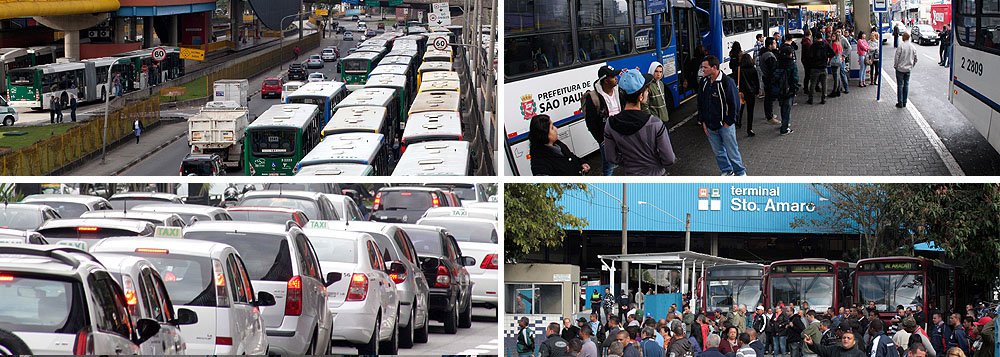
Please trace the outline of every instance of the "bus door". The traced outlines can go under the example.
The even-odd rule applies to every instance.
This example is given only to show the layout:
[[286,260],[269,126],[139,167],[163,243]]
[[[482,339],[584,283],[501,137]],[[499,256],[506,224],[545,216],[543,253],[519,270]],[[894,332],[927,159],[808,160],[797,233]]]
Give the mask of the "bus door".
[[[690,2],[685,0],[676,0],[672,2],[674,15],[673,17],[676,39],[676,67],[679,82],[683,82],[684,75],[683,73],[686,62],[691,59],[694,49],[700,42],[698,36],[696,9],[692,6]],[[681,95],[679,99],[689,96],[686,93]]]

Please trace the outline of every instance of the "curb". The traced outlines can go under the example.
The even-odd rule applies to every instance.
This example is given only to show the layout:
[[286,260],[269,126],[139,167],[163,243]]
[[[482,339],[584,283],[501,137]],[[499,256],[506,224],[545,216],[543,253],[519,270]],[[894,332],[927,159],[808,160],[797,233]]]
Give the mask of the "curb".
[[186,136],[188,134],[185,132],[174,137],[152,149],[143,156],[133,160],[129,162],[121,168],[111,173],[111,176],[119,176],[123,172],[134,166],[140,162],[146,159],[150,156],[161,150],[167,146],[175,142],[181,138]]

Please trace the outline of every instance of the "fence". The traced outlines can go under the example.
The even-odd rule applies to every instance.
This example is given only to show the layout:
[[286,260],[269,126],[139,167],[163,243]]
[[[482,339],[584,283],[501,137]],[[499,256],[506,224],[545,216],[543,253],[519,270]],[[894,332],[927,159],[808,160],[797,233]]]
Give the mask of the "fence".
[[[31,146],[14,151],[0,157],[0,176],[26,176],[47,175],[58,169],[89,155],[95,154],[101,150],[104,127],[104,119],[97,119],[84,122],[62,134],[38,142]],[[125,139],[133,134],[133,124],[135,120],[140,119],[145,127],[156,125],[160,119],[159,112],[159,97],[155,96],[144,100],[128,104],[121,109],[110,113],[108,117],[107,137],[109,143]]]

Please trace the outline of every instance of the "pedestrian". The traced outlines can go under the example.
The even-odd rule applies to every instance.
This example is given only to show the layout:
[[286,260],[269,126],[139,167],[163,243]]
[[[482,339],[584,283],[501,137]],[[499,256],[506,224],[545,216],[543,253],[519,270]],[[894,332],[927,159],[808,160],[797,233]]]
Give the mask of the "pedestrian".
[[[870,81],[870,85],[877,85],[881,76],[880,55],[881,45],[880,38],[877,31],[872,31],[868,41],[869,49],[867,56],[871,64],[870,66],[871,70]],[[922,317],[916,320],[919,326],[924,326],[924,318]],[[918,312],[921,306],[917,304]]]
[[[601,295],[597,289],[593,289],[590,299],[590,304],[592,312],[591,313],[592,316],[596,315],[600,316],[601,299]],[[596,333],[596,328],[595,331]]]
[[725,355],[721,353],[719,347],[722,341],[720,336],[716,334],[710,334],[706,339],[706,350],[700,354],[700,357],[724,357]]
[[624,108],[624,97],[618,87],[618,79],[619,71],[608,65],[603,65],[598,72],[598,80],[594,83],[593,88],[584,93],[581,100],[586,126],[599,145],[600,154],[602,158],[602,168],[604,176],[613,176],[615,167],[608,159],[604,143],[605,135],[604,131],[609,117],[616,115]]
[[859,58],[859,87],[863,87],[867,86],[866,80],[867,76],[867,68],[872,64],[870,59],[867,56],[869,48],[869,44],[867,40],[866,32],[859,32],[857,42],[857,51]]
[[672,330],[672,335],[667,347],[667,357],[692,357],[696,355],[700,352],[686,335],[682,327],[676,325]]
[[950,336],[950,330],[944,320],[940,312],[934,312],[932,315],[932,322],[933,324],[930,329],[929,338],[930,339],[932,348],[936,351],[936,354],[941,355],[946,352],[947,340],[948,336]]
[[764,96],[764,112],[765,122],[774,125],[781,123],[773,112],[773,103],[775,98],[767,89],[769,85],[773,80],[773,73],[777,66],[777,46],[778,42],[772,37],[765,38],[765,45],[760,56],[760,69],[762,80],[762,92]]
[[966,356],[963,351],[959,348],[955,347],[956,348],[951,348],[947,350],[947,353],[945,357],[966,357]]
[[761,340],[760,342],[759,334],[756,329],[752,328],[748,328],[747,331],[751,339],[749,346],[754,349],[757,356],[764,357],[765,353],[765,345]]
[[825,104],[827,87],[826,83],[827,77],[827,68],[830,64],[831,59],[834,57],[834,51],[831,47],[822,37],[817,35],[813,43],[809,48],[810,53],[808,66],[805,67],[807,76],[811,77],[809,81],[812,84],[804,89],[808,97],[807,104],[813,104],[813,95],[814,89],[818,89],[821,99],[820,104]]
[[894,67],[896,72],[897,90],[897,108],[904,108],[907,103],[907,98],[909,82],[911,71],[918,61],[916,50],[910,41],[910,34],[905,32],[901,35],[902,39],[902,44],[896,50],[894,60]]
[[568,356],[568,342],[560,336],[560,328],[558,323],[552,322],[546,327],[546,340],[541,345],[539,349],[539,357],[559,357]]
[[617,316],[608,316],[608,326],[605,330],[608,332],[601,347],[604,348],[610,348],[613,343],[617,341],[617,337],[619,332],[623,331],[619,325],[619,320]]
[[871,350],[870,357],[900,357],[897,348],[891,339],[884,332],[883,324],[881,320],[875,319],[870,324],[868,329],[869,333],[872,337],[872,341],[869,350]]
[[605,125],[604,134],[605,154],[611,163],[624,167],[626,175],[664,176],[667,172],[666,168],[673,164],[676,158],[671,145],[666,125],[655,115],[644,113],[641,109],[641,104],[648,96],[648,87],[653,78],[650,74],[643,75],[636,70],[625,70],[621,77],[620,86],[623,93],[624,107],[621,112],[610,117]]
[[663,75],[663,65],[659,62],[653,61],[648,70],[648,74],[652,75],[652,80],[648,88],[647,102],[642,103],[642,111],[655,116],[665,123],[669,121],[669,117],[667,109],[667,104],[665,98],[666,87],[662,81]]
[[803,316],[803,310],[799,309],[792,315],[793,307],[790,306],[785,308],[791,316],[787,335],[788,337],[788,345],[791,357],[803,357],[803,333],[805,329],[805,322]]
[[991,318],[988,316],[983,316],[978,321],[973,324],[978,328],[977,334],[981,338],[977,341],[977,345],[974,357],[994,357],[994,347],[997,342],[995,333],[996,323],[996,319]]
[[517,335],[516,349],[519,357],[528,357],[533,356],[535,346],[534,339],[534,334],[528,326],[529,321],[527,317],[522,316],[518,322],[519,329]]
[[893,36],[893,41],[894,48],[898,48],[899,44],[899,39],[900,33],[898,28],[894,23],[893,25],[893,30],[892,28]]
[[702,70],[705,76],[701,83],[698,95],[698,105],[699,121],[713,149],[719,169],[724,176],[746,176],[746,170],[740,154],[736,139],[735,130],[736,117],[740,110],[738,92],[735,82],[720,70],[718,58],[710,55],[702,63]]
[[701,64],[707,54],[707,52],[703,45],[698,44],[695,48],[690,59],[685,64],[683,71],[684,79],[682,84],[686,91],[689,90],[697,91],[700,80],[704,75],[701,71]]
[[58,97],[53,95],[50,99],[49,108],[50,106],[50,124],[52,124],[56,123],[56,110],[58,102]]
[[529,150],[532,173],[537,176],[578,176],[589,172],[590,166],[578,157],[563,143],[558,138],[558,131],[547,114],[541,114],[531,118],[529,136],[530,146]]
[[640,290],[636,292],[634,300],[639,310],[640,309],[644,309],[645,295],[641,290]]
[[618,341],[623,343],[624,347],[622,357],[641,357],[641,353],[639,348],[633,336],[636,335],[630,331],[620,331],[617,335]]
[[70,98],[70,102],[71,118],[72,122],[76,122],[77,120],[76,111],[78,106],[78,102],[75,96]]
[[744,111],[746,114],[746,132],[749,137],[755,136],[753,129],[753,121],[755,105],[758,93],[760,93],[760,83],[757,69],[750,54],[742,54],[740,61],[740,65],[737,69],[737,85],[739,90],[741,105],[739,114],[737,117],[737,129],[742,126]]
[[761,54],[761,50],[766,46],[764,34],[758,33],[755,37],[756,41],[752,49],[753,57],[755,60],[755,65],[759,65],[759,58]]
[[299,47],[297,46],[295,46],[293,50],[294,55],[294,59],[297,60],[299,59],[299,56],[301,51]]
[[843,51],[843,66],[841,66],[840,71],[842,89],[841,93],[845,94],[849,94],[849,78],[848,74],[850,70],[850,65],[849,54],[851,50],[851,42],[848,35],[838,30],[836,30],[837,36]]
[[721,336],[726,337],[721,343],[719,347],[719,352],[729,357],[735,356],[736,352],[742,347],[742,343],[739,339],[739,334],[737,326],[730,326],[725,329],[725,333]]
[[589,325],[587,325],[580,328],[580,337],[583,342],[582,346],[581,351],[578,357],[599,357],[599,352],[595,342],[593,339],[594,332]]
[[[840,339],[837,334],[838,329],[839,325],[835,322],[827,319],[821,321],[820,326],[821,333],[820,344],[822,346],[833,346],[837,344]],[[810,347],[812,351],[818,354],[818,349]]]
[[735,41],[731,46],[730,50],[729,55],[728,65],[730,69],[730,73],[736,73],[738,68],[740,65],[740,58],[743,53],[743,51],[739,42]]
[[947,341],[947,348],[958,347],[967,355],[971,354],[968,336],[964,328],[961,324],[961,315],[954,313],[950,315],[948,325],[952,328],[952,332]]
[[613,310],[615,302],[614,296],[610,292],[609,288],[605,288],[605,292],[602,299],[602,303],[604,310],[604,314],[603,316],[607,317],[613,315]]
[[[822,341],[823,333],[821,327],[820,328],[821,323],[817,318],[816,312],[812,310],[807,311],[805,316],[806,322],[806,327],[803,332],[803,336],[809,336],[815,341]],[[818,354],[807,345],[803,344],[803,354],[807,357],[816,357]]]
[[762,357],[767,344],[768,336],[766,332],[769,328],[768,318],[762,305],[758,305],[755,311],[754,317],[751,326],[757,333],[759,335],[753,337],[762,341],[763,348],[760,354]]
[[122,86],[120,73],[116,73],[113,80],[113,89],[116,97],[121,96],[122,92]]
[[867,353],[860,348],[857,342],[856,333],[850,330],[845,330],[840,340],[840,344],[836,344],[832,346],[824,346],[819,343],[808,336],[804,336],[804,342],[809,345],[821,357],[870,357]]
[[139,140],[144,128],[142,123],[141,120],[135,120],[133,124],[134,133],[136,140],[136,144],[138,144]]
[[65,103],[60,99],[55,101],[56,121],[58,123],[62,123],[63,121],[63,115],[62,111]]
[[812,54],[811,47],[813,43],[812,36],[812,32],[807,29],[803,32],[803,37],[800,43],[802,50],[800,59],[805,72],[803,78],[802,87],[808,91],[811,78],[810,79],[809,73],[811,62],[811,56]]
[[797,66],[794,62],[794,49],[790,46],[785,46],[779,50],[777,66],[772,77],[772,81],[769,87],[770,94],[779,101],[781,116],[781,120],[780,135],[787,135],[795,132],[790,128],[791,116],[791,106],[799,86]]
[[952,39],[952,34],[947,25],[944,25],[943,29],[939,34],[939,56],[940,58],[939,65],[946,67],[949,67],[950,56],[950,52]]
[[[624,344],[618,341],[614,341],[608,348],[608,353],[607,357],[622,357],[624,353],[623,351],[624,347]],[[614,338],[609,338],[609,340],[614,340]]]
[[569,318],[563,318],[563,326],[560,335],[564,340],[569,341],[575,338],[579,338],[579,327],[573,324],[573,321]]
[[[758,357],[757,350],[750,345],[752,341],[750,334],[746,332],[739,334],[739,340],[741,345],[734,355],[737,357]],[[764,357],[762,354],[760,357]]]
[[652,327],[643,327],[641,330],[641,340],[639,344],[642,351],[642,356],[649,357],[660,357],[664,356],[664,347],[662,343],[658,344],[655,339],[656,333]]
[[779,306],[775,309],[774,317],[772,321],[773,331],[772,335],[773,345],[773,356],[783,356],[788,352],[787,343],[787,339],[789,320],[783,308]]

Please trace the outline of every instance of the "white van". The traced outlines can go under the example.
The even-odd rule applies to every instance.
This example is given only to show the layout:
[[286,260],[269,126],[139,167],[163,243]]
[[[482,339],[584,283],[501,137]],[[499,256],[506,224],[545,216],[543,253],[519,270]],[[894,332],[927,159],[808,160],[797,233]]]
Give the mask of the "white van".
[[0,96],[0,125],[5,126],[12,126],[18,119],[18,114],[15,108],[9,106],[6,98]]

